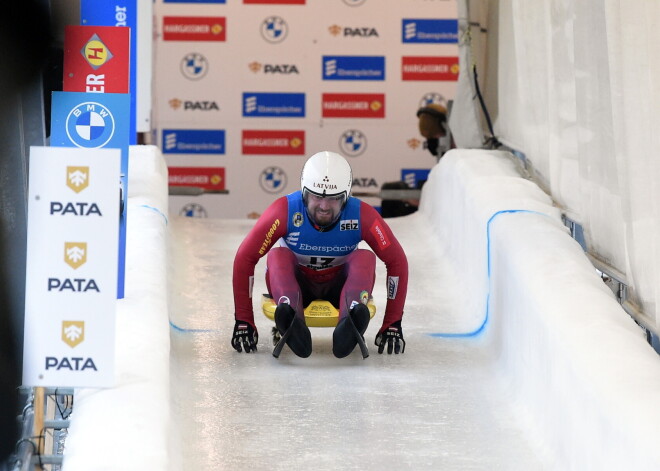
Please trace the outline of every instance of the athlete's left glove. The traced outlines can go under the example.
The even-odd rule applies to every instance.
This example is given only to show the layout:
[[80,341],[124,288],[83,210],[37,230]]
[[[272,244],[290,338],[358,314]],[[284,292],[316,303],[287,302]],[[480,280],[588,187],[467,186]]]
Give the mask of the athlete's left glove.
[[401,325],[401,321],[397,321],[376,335],[375,343],[378,347],[378,353],[382,354],[387,343],[387,353],[389,354],[396,353],[394,354],[404,353],[406,343],[403,337]]
[[238,352],[242,352],[243,350],[247,353],[253,352],[257,352],[258,333],[255,327],[253,327],[249,322],[236,320],[231,343],[232,347]]

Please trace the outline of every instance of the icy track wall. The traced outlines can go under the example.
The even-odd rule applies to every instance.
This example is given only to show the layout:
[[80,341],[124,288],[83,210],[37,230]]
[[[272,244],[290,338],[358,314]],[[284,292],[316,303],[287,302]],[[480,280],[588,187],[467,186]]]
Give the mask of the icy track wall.
[[590,263],[578,243],[571,238],[550,198],[533,183],[520,176],[514,156],[506,152],[478,150],[451,150],[432,171],[423,190],[420,210],[429,218],[442,244],[447,245],[446,253],[466,288],[465,299],[483,314],[483,321],[471,331],[452,335],[479,338],[491,352],[510,391],[512,402],[532,441],[556,470],[618,469],[660,470],[660,410],[657,406],[660,387],[660,360],[645,340],[643,332],[622,309]]
[[167,292],[167,224],[168,205],[167,170],[163,157],[155,146],[131,146],[129,151],[128,212],[125,298],[118,301],[116,331],[116,387],[108,389],[75,389],[74,406],[68,437],[66,441],[63,470],[70,471],[108,470],[113,471],[171,470],[178,469],[175,443],[171,443],[169,365],[169,334]]

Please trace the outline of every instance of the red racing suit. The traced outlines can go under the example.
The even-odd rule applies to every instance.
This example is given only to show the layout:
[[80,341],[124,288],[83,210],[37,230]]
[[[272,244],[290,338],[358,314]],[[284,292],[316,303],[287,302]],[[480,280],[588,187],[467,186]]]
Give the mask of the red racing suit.
[[[297,241],[301,234],[312,232],[313,224],[308,218],[305,210],[301,210],[302,198],[299,191],[277,199],[264,212],[239,247],[234,260],[233,271],[233,286],[236,320],[248,322],[255,328],[252,299],[252,289],[255,265],[282,237],[286,242]],[[389,227],[377,211],[369,205],[352,197],[340,215],[338,224],[346,222],[353,226],[357,221],[359,233],[355,239],[365,241],[380,260],[384,262],[387,270],[387,299],[381,332],[393,323],[402,319],[407,290],[408,274],[408,265],[405,253]],[[316,268],[312,270],[301,264],[300,269],[305,276],[321,279],[326,275],[330,275],[338,268]],[[333,239],[338,237],[339,226],[326,232],[314,233],[314,239],[324,241],[331,245]],[[348,247],[351,252],[357,249],[357,243]],[[319,259],[328,253],[318,253]]]

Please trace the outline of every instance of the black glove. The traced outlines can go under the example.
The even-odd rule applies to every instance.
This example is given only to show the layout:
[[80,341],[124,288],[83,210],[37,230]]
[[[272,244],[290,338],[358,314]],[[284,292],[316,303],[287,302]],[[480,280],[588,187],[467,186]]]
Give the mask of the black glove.
[[378,353],[382,354],[387,343],[387,353],[392,354],[393,350],[395,354],[404,353],[406,343],[403,336],[401,325],[401,321],[396,321],[376,336],[375,343],[378,347]]
[[238,352],[242,352],[244,348],[246,353],[257,352],[258,331],[250,324],[248,322],[236,320],[231,343],[232,347]]

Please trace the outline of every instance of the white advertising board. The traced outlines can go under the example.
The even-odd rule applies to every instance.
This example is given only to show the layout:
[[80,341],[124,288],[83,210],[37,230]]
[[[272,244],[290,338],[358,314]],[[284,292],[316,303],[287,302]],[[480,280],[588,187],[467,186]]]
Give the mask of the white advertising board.
[[[425,139],[419,134],[417,109],[432,104],[447,106],[454,97],[459,73],[457,0],[215,0],[209,3],[192,0],[169,0],[154,2],[154,63],[153,142],[160,146],[169,167],[170,186],[188,186],[179,181],[218,181],[204,186],[205,194],[173,193],[169,206],[171,213],[194,217],[242,218],[258,216],[277,198],[300,189],[300,171],[307,157],[321,150],[340,152],[349,160],[354,175],[353,192],[378,193],[383,183],[405,180],[412,188],[422,181],[438,160],[423,147]],[[380,207],[381,198],[367,198],[365,202]],[[409,181],[406,175],[420,175],[419,181]]]
[[94,149],[51,147],[31,147],[29,175],[28,224],[23,374],[23,385],[28,386],[65,387],[111,387],[114,382],[114,353],[119,213],[120,149]]

